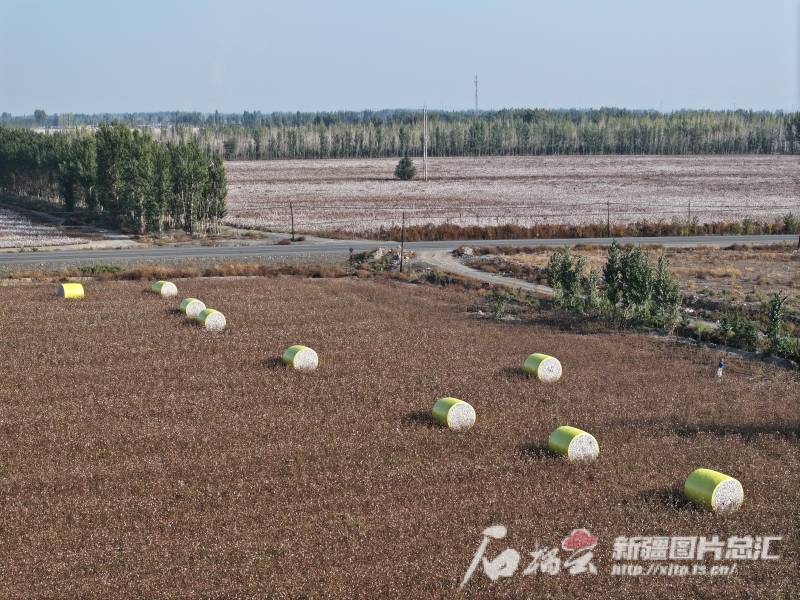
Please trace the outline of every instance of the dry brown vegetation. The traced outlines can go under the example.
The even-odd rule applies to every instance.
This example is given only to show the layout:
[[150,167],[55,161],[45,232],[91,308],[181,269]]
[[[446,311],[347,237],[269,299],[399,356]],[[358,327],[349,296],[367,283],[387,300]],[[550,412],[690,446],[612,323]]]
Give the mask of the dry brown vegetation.
[[[464,597],[627,597],[667,598],[787,596],[798,589],[797,487],[800,482],[796,374],[733,360],[725,380],[712,379],[717,356],[635,335],[574,335],[540,323],[477,320],[464,313],[474,294],[405,284],[338,279],[256,278],[178,280],[181,296],[196,296],[225,312],[230,328],[214,336],[182,320],[174,303],[146,293],[142,281],[88,283],[84,302],[59,302],[49,284],[0,289],[0,320],[3,344],[0,394],[2,510],[0,514],[0,597],[311,597],[416,598],[453,597],[485,527],[499,522],[509,527],[509,538],[488,548],[490,557],[510,545],[526,555],[536,544],[557,545],[574,528],[585,527],[600,538],[594,559],[599,575],[515,576],[492,585],[479,571]],[[786,535],[777,561],[741,563],[730,577],[610,577],[612,540],[618,535]],[[675,490],[696,466],[715,467],[742,480],[747,500],[740,512],[723,518],[686,506]],[[550,430],[563,422],[580,426],[597,436],[603,453],[593,466],[570,466],[541,450]],[[431,425],[427,415],[436,397],[447,394],[461,397],[477,408],[475,429],[460,436]],[[559,356],[566,372],[561,383],[549,387],[520,377],[519,364],[533,350]],[[285,371],[276,359],[287,345],[301,342],[320,352],[321,369],[308,374]]]

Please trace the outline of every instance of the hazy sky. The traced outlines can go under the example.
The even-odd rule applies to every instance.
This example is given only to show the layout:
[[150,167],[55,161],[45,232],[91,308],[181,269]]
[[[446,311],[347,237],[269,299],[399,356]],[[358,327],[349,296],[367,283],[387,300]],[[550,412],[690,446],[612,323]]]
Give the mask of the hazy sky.
[[717,108],[800,109],[798,42],[800,0],[671,0],[667,1],[553,0],[548,2],[445,0],[358,1],[158,0],[0,0],[0,110],[22,115],[42,107],[48,112],[117,112],[158,110],[241,111],[371,109],[395,107],[470,108],[473,104],[473,76],[478,73],[480,108],[541,107]]

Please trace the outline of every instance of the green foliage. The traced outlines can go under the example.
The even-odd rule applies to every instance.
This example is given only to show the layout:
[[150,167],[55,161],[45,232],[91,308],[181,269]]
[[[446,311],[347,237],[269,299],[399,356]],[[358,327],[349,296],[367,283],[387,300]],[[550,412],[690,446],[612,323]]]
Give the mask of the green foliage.
[[410,180],[414,178],[416,174],[416,168],[408,155],[405,155],[398,163],[394,172],[394,176],[402,180]]
[[495,319],[502,319],[506,314],[509,303],[515,299],[512,296],[505,292],[501,291],[490,291],[487,295],[487,299],[492,309],[492,312]]
[[[603,108],[580,110],[513,109],[489,111],[429,111],[429,155],[434,156],[616,154],[760,154],[800,152],[800,114],[762,111],[727,111],[685,110],[663,113],[655,111]],[[334,158],[417,156],[422,152],[422,116],[420,110],[382,110],[376,111],[300,112],[265,113],[249,111],[234,113],[167,112],[131,115],[116,115],[115,119],[132,126],[144,120],[162,124],[164,136],[179,138],[185,126],[199,126],[199,141],[232,159]],[[109,121],[108,115],[71,115],[72,123],[90,125]],[[47,122],[47,116],[43,114],[38,120],[30,116],[10,118],[13,125],[24,126]]]
[[725,311],[720,316],[718,324],[718,333],[724,342],[739,348],[750,351],[756,351],[758,348],[758,328],[755,322],[747,318],[739,312],[733,311]]
[[777,356],[783,355],[785,351],[786,339],[783,322],[785,315],[785,305],[787,297],[775,292],[771,297],[767,306],[767,321],[766,334],[769,345],[769,351],[773,354]]
[[783,217],[784,229],[784,233],[800,233],[800,220],[797,219],[793,213],[788,213]]
[[40,109],[36,109],[34,112],[34,119],[36,124],[40,127],[44,126],[46,123],[47,116],[44,110]]
[[619,245],[616,240],[613,240],[608,252],[606,263],[603,268],[603,279],[605,286],[605,293],[610,305],[615,306],[622,301],[623,288],[622,279],[622,252]]
[[17,195],[60,199],[68,211],[81,208],[110,217],[120,225],[141,233],[160,233],[164,227],[182,228],[189,233],[215,231],[225,212],[227,185],[223,162],[219,157],[209,157],[195,141],[169,143],[165,146],[146,135],[120,124],[100,125],[95,134],[59,135],[44,135],[25,130],[0,127],[0,185],[4,190]]
[[625,307],[636,309],[646,314],[649,310],[653,287],[653,268],[647,256],[639,246],[626,248],[622,256],[621,264],[622,302]]
[[654,321],[659,326],[671,331],[676,327],[680,320],[680,307],[682,300],[679,286],[669,273],[669,264],[666,258],[662,256],[658,261],[652,285],[652,305]]
[[591,269],[588,275],[582,279],[582,285],[584,304],[585,310],[595,310],[600,307],[601,302],[601,297],[599,291],[599,283],[601,279],[600,274],[596,269]]
[[586,258],[573,256],[569,248],[560,248],[551,255],[546,271],[548,283],[555,291],[559,302],[567,306],[575,306],[580,298],[581,281]]

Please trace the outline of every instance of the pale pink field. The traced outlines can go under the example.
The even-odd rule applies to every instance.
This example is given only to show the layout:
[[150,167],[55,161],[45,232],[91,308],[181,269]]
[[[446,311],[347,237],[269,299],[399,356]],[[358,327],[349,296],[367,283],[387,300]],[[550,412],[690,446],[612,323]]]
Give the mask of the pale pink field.
[[[397,159],[304,160],[227,162],[229,186],[227,224],[285,231],[290,227],[289,203],[293,203],[296,229],[306,231],[341,230],[364,231],[399,224],[403,210],[408,224],[494,225],[512,223],[519,225],[605,223],[609,211],[612,224],[694,218],[700,222],[737,221],[747,217],[762,221],[780,218],[791,211],[800,216],[800,158],[791,156],[753,155],[717,156],[589,156],[433,158],[429,160],[429,180],[400,181],[392,178]],[[419,177],[422,173],[421,159],[415,158]]]
[[34,223],[27,217],[11,210],[0,208],[0,248],[15,248],[49,246],[72,245],[87,242],[82,238],[65,236],[58,228],[50,225]]

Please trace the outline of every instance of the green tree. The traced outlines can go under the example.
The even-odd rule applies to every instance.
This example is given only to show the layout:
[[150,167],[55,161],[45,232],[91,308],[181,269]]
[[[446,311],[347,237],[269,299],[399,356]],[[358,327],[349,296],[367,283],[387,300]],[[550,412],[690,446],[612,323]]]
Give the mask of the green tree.
[[550,257],[546,271],[548,283],[556,292],[559,301],[568,306],[576,305],[580,297],[581,282],[586,258],[574,256],[568,248],[559,248]]
[[639,246],[626,248],[622,256],[621,263],[622,297],[622,301],[625,306],[633,308],[640,312],[648,314],[653,288],[653,269],[647,256]]
[[603,279],[605,286],[605,293],[611,306],[617,306],[622,300],[623,291],[622,276],[622,252],[619,245],[614,239],[608,251],[606,263],[603,268]]
[[674,280],[669,272],[669,264],[665,257],[661,256],[656,267],[652,288],[652,302],[657,324],[671,331],[676,327],[680,319],[680,307],[682,299],[678,283]]
[[782,355],[785,348],[786,336],[784,329],[783,321],[785,316],[785,304],[788,298],[776,292],[771,297],[767,307],[767,321],[766,334],[769,344],[769,352],[775,355]]
[[402,180],[410,180],[414,178],[416,174],[416,168],[411,159],[406,154],[398,163],[395,170],[394,176]]

